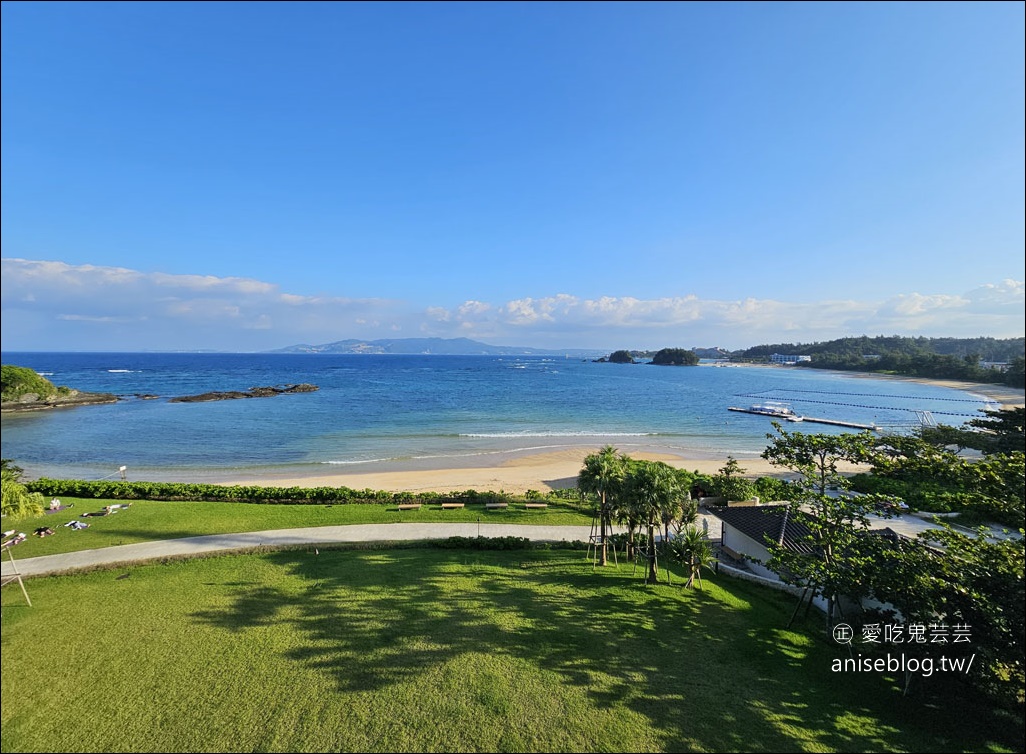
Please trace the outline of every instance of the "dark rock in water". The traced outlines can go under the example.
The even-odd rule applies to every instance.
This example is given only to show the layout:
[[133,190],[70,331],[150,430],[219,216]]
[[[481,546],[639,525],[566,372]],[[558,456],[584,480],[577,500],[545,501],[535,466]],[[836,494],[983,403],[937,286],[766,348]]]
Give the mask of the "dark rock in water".
[[281,386],[254,387],[247,391],[237,391],[209,392],[196,395],[171,398],[168,402],[200,402],[274,396],[278,394],[312,392],[318,390],[317,386],[306,383]]
[[201,402],[240,399],[253,397],[250,393],[237,391],[228,391],[224,392],[209,392],[201,394],[171,398],[168,402]]
[[315,385],[307,383],[301,383],[288,386],[285,392],[296,393],[313,392],[319,390],[319,387]]
[[272,387],[253,387],[247,392],[247,397],[270,397],[279,394],[280,391]]

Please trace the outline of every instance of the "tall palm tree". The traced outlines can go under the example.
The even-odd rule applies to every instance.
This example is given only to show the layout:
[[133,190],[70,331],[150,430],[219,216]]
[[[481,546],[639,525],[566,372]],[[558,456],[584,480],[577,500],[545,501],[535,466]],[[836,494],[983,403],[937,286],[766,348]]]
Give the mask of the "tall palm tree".
[[627,463],[626,457],[622,455],[612,445],[607,445],[597,453],[586,456],[584,460],[584,466],[579,473],[577,483],[580,490],[584,492],[598,494],[600,501],[599,515],[600,527],[600,565],[607,566],[607,528],[610,523],[610,498],[619,488],[625,476]]
[[647,583],[658,583],[658,567],[655,543],[655,531],[662,524],[664,513],[677,510],[688,491],[675,469],[662,462],[639,461],[631,464],[626,484],[626,495],[630,498],[629,506],[636,510],[639,517],[647,526],[648,550],[648,566]]
[[662,511],[662,518],[664,542],[668,542],[686,526],[693,524],[697,518],[698,508],[697,502],[693,500],[690,491],[694,483],[695,474],[682,469],[672,469],[677,478],[676,483],[679,487],[679,492],[667,508]]

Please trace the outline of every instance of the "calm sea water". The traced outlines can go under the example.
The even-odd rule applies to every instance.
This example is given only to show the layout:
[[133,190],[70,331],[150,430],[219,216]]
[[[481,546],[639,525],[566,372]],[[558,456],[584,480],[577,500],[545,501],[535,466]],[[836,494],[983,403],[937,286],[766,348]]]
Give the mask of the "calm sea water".
[[[916,411],[929,411],[940,422],[959,425],[989,405],[983,397],[947,388],[800,369],[702,366],[689,368],[602,364],[579,360],[532,357],[87,353],[3,353],[3,363],[31,367],[56,384],[124,396],[118,404],[2,415],[2,453],[33,476],[96,479],[115,474],[125,464],[131,479],[209,479],[226,472],[264,470],[273,475],[324,473],[330,465],[355,472],[495,464],[522,453],[613,444],[625,452],[655,451],[695,458],[755,458],[766,446],[770,419],[726,410],[764,400],[787,401],[799,414],[882,426],[902,433],[918,423]],[[301,382],[319,385],[319,392],[209,403],[168,403],[168,397]],[[811,432],[853,431],[816,424],[788,424],[787,430]],[[158,399],[142,400],[135,394],[156,394]]]

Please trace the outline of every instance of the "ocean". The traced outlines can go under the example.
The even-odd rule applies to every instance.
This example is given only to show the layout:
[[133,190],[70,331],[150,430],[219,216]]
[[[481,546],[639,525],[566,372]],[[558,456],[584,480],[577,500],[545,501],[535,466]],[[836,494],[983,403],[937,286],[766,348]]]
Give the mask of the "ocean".
[[[23,467],[29,477],[113,479],[124,465],[133,480],[213,480],[261,470],[282,477],[324,474],[494,465],[520,454],[613,445],[625,452],[657,452],[688,458],[756,458],[766,446],[772,427],[767,417],[727,411],[767,400],[786,401],[800,415],[881,426],[886,431],[908,433],[927,412],[938,422],[957,426],[994,405],[979,395],[943,387],[807,369],[704,364],[694,368],[607,364],[569,358],[503,356],[123,353],[10,353],[2,353],[2,362],[32,368],[59,386],[123,396],[119,403],[2,415],[2,456]],[[203,403],[169,403],[170,397],[292,383],[313,383],[318,392]],[[831,433],[858,430],[806,423],[784,425],[788,431]]]

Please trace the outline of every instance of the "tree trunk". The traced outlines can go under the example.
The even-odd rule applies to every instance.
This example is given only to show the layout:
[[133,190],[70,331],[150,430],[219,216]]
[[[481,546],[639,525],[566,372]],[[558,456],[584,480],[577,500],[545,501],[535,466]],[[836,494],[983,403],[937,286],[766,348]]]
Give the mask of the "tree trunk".
[[655,530],[654,525],[650,520],[648,528],[649,569],[647,583],[653,584],[658,583],[658,572],[655,545]]
[[601,494],[600,517],[600,554],[599,563],[602,567],[607,565],[607,549],[606,526],[606,499],[604,490]]

